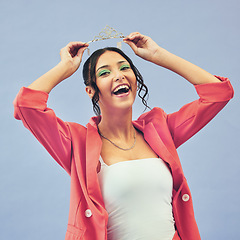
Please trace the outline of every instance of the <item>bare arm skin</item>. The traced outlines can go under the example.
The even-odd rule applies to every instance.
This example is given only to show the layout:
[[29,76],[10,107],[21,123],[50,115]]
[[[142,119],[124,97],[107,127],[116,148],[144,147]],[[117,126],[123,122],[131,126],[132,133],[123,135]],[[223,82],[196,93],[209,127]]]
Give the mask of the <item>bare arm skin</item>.
[[79,68],[82,58],[83,53],[86,49],[88,46],[88,44],[80,42],[71,42],[65,47],[61,49],[60,55],[61,57],[61,61],[53,68],[36,80],[27,87],[34,90],[39,90],[48,93],[58,84],[64,80],[69,77]]
[[221,81],[215,77],[211,74],[207,72],[199,67],[171,53],[157,45],[151,38],[143,35],[137,32],[132,33],[127,37],[122,40],[125,42],[132,48],[136,55],[146,60],[168,69],[182,76],[191,83],[196,85],[199,84],[218,82]]

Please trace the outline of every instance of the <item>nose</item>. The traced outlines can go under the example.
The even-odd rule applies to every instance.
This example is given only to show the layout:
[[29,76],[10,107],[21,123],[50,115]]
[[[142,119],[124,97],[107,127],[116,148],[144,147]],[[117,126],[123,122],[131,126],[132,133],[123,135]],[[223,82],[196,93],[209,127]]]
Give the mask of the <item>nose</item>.
[[121,81],[125,78],[122,72],[120,71],[116,71],[113,79],[115,81]]

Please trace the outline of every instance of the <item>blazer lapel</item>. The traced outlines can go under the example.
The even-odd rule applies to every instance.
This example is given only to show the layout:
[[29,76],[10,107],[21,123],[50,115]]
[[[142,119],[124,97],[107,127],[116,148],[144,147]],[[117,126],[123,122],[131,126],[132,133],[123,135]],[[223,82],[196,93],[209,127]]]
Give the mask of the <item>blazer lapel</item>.
[[139,121],[136,121],[134,125],[137,128],[143,132],[144,136],[145,139],[158,156],[168,164],[172,173],[173,179],[174,189],[177,190],[180,186],[183,179],[183,176],[181,166],[178,165],[173,156],[165,145],[155,128],[153,124],[154,123],[149,122],[149,123],[145,125],[144,123],[136,123]]
[[96,184],[96,179],[98,182],[97,170],[96,170],[98,163],[101,151],[102,143],[101,139],[98,133],[97,128],[96,126],[92,126],[89,122],[89,124],[87,124],[87,128],[86,149],[86,178],[87,190],[89,195],[93,202],[94,202],[103,206],[104,206],[104,202],[102,196],[101,190],[99,184]]

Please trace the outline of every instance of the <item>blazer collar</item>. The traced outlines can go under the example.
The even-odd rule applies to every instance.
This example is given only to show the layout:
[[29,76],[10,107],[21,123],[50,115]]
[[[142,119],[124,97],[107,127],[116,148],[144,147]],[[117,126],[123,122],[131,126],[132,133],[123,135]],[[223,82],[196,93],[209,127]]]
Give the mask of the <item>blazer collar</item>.
[[[102,143],[101,139],[98,133],[98,125],[101,119],[101,116],[96,116],[92,117],[87,125],[86,153],[86,182],[89,195],[93,201],[98,203],[104,206],[104,202],[102,197],[101,190],[99,184],[96,185],[96,178],[98,182],[97,167],[101,151]],[[174,184],[174,188],[178,189],[183,179],[183,175],[181,167],[176,162],[173,156],[169,150],[165,145],[161,138],[157,132],[152,122],[146,124],[145,119],[139,120],[133,121],[133,125],[139,130],[143,133],[145,139],[158,156],[168,164],[172,173]]]

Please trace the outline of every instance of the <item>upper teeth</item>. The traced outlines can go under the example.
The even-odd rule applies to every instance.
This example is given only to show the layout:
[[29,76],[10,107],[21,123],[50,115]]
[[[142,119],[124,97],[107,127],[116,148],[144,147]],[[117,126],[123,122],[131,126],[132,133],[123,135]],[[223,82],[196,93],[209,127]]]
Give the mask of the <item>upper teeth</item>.
[[129,87],[128,85],[122,85],[118,87],[113,91],[115,92],[119,91],[121,89],[127,89],[128,91]]

